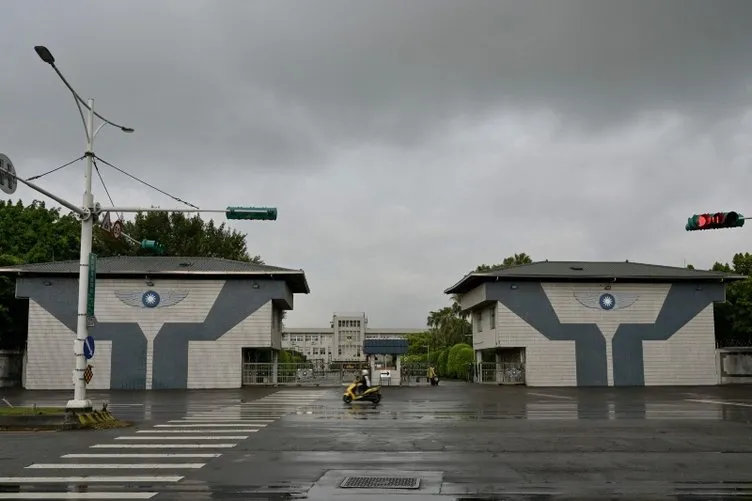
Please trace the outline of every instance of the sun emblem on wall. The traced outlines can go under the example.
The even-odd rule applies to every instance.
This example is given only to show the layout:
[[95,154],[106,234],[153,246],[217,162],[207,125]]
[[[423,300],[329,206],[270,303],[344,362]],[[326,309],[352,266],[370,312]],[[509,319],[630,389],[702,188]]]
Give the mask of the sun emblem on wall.
[[600,296],[599,300],[599,304],[601,308],[605,310],[609,310],[613,309],[616,305],[616,300],[614,296],[609,293],[605,293]]
[[592,309],[599,309],[607,311],[619,310],[628,308],[638,301],[639,295],[631,293],[615,292],[596,293],[584,292],[574,292],[572,296],[583,306]]
[[149,308],[163,308],[172,306],[184,300],[189,294],[189,290],[171,290],[163,292],[161,295],[157,292],[151,289],[146,291],[125,291],[119,290],[115,292],[116,297],[125,304],[132,307]]
[[150,290],[145,292],[142,296],[142,303],[145,307],[150,308],[154,308],[158,306],[160,302],[160,297],[158,293],[154,291]]

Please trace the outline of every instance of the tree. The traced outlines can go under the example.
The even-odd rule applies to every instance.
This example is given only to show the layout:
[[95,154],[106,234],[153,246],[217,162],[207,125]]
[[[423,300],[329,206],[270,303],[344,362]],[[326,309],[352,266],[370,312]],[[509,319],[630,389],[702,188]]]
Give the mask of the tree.
[[496,271],[508,268],[532,263],[533,262],[530,256],[523,252],[524,253],[515,254],[506,258],[500,263],[492,265],[483,264],[476,266],[475,273]]
[[[717,343],[722,346],[747,346],[752,345],[752,277],[745,280],[734,282],[726,287],[726,303],[715,303],[714,308],[716,335]],[[738,253],[733,256],[732,264],[716,262],[711,269],[713,271],[729,272],[749,276],[752,272],[752,253]]]
[[[455,294],[451,298],[451,305],[428,313],[427,322],[429,336],[428,342],[431,346],[431,350],[438,353],[442,350],[470,340],[472,336],[472,326],[468,319],[468,312],[462,310],[459,295]],[[520,265],[533,263],[531,257],[525,253],[518,253],[504,259],[501,263],[492,265],[482,264],[476,267],[475,272],[485,272],[494,271]]]
[[[186,256],[215,257],[264,264],[259,256],[250,257],[247,251],[246,236],[238,231],[227,228],[224,222],[217,227],[213,220],[204,221],[199,214],[189,218],[183,213],[159,212],[138,213],[132,221],[125,221],[124,232],[137,241],[145,239],[157,240],[166,247],[165,255]],[[95,252],[102,256],[125,255],[148,255],[152,252],[134,245],[123,238],[115,239],[100,228],[95,233]]]
[[[0,266],[66,260],[78,260],[80,249],[80,222],[73,213],[61,214],[60,208],[48,208],[44,202],[35,200],[26,206],[20,201],[0,201]],[[229,228],[223,223],[218,226],[211,220],[203,221],[199,215],[189,218],[182,213],[170,213],[163,211],[137,214],[133,221],[126,221],[123,230],[135,240],[152,239],[165,244],[167,255],[176,255],[198,257],[216,257],[264,264],[259,255],[252,257],[247,252],[245,235]],[[0,348],[22,348],[26,340],[28,301],[15,299],[15,283],[12,278],[0,277]],[[97,226],[94,231],[93,250],[99,257],[148,255],[150,251],[144,250],[122,238],[117,240]]]

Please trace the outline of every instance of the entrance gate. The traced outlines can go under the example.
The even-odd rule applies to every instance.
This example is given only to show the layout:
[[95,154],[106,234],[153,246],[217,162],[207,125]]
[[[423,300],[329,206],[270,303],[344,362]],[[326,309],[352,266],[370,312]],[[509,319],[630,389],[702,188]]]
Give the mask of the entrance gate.
[[[341,386],[353,381],[362,368],[366,367],[366,363],[361,361],[345,362],[322,362],[288,363],[279,363],[277,369],[277,385],[296,386]],[[242,385],[247,386],[262,386],[275,384],[273,380],[274,363],[253,363],[247,362],[243,364],[242,377]]]

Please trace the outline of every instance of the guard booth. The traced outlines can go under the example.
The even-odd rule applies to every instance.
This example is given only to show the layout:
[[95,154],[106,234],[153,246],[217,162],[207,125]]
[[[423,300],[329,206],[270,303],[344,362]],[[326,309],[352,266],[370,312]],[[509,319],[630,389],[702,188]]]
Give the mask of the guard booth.
[[403,338],[379,338],[377,339],[365,339],[363,347],[363,352],[369,362],[372,384],[386,386],[399,386],[401,381],[401,356],[408,352],[408,340]]

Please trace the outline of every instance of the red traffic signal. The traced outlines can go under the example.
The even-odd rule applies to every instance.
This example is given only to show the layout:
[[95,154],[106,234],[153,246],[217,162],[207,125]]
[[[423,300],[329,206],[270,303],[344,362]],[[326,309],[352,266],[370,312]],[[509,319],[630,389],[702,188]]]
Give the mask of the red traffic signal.
[[695,215],[689,218],[685,228],[688,231],[704,230],[739,227],[744,226],[744,216],[740,213],[732,211],[732,212],[707,213],[703,214]]

